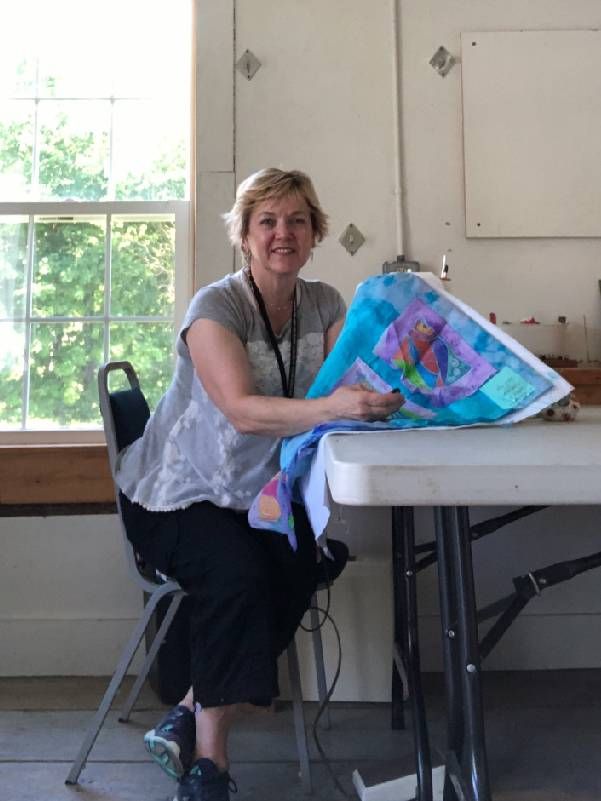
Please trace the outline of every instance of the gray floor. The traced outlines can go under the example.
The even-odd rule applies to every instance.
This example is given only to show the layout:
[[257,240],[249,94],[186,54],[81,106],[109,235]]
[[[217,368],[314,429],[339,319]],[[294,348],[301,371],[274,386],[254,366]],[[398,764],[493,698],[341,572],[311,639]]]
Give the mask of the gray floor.
[[[63,679],[0,679],[0,801],[171,801],[175,786],[148,758],[141,744],[142,734],[165,710],[149,689],[145,690],[129,724],[120,724],[111,711],[76,789],[65,787],[64,781],[88,720],[105,687],[104,680],[67,678]],[[601,670],[485,674],[485,700],[490,770],[495,801],[600,801],[601,795]],[[232,772],[240,789],[231,801],[299,801],[306,798],[299,784],[291,712],[285,704],[277,710],[246,716],[231,740]],[[319,735],[334,770],[351,798],[356,798],[350,779],[353,768],[359,768],[368,781],[411,771],[411,731],[390,731],[388,705],[360,704],[337,704],[332,706],[332,729]],[[435,751],[444,747],[444,707],[439,676],[427,676],[426,681],[430,722]],[[313,748],[313,775],[316,788],[314,801],[340,801],[345,797],[337,791]],[[316,706],[308,704],[309,718]]]

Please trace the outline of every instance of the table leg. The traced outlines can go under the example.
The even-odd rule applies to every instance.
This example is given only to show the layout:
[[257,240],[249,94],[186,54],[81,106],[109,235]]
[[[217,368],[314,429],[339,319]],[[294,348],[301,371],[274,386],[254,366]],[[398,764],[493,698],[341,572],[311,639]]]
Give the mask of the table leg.
[[[395,507],[393,511],[393,531],[402,544],[404,555],[404,563],[405,569],[403,574],[406,629],[405,654],[410,699],[412,711],[417,787],[415,799],[419,801],[432,801],[432,766],[422,686],[418,634],[417,597],[415,567],[414,516],[413,507]],[[395,539],[395,546],[401,544]]]
[[443,801],[492,801],[489,786],[480,680],[480,663],[470,533],[467,509],[459,507],[435,509],[443,649],[447,698],[448,734],[447,768]]
[[393,634],[394,652],[392,668],[391,703],[391,726],[393,730],[405,729],[404,702],[409,698],[408,681],[406,668],[408,647],[407,642],[408,637],[404,585],[405,567],[405,557],[404,530],[401,524],[402,516],[398,514],[396,508],[391,509],[392,564],[393,602]]
[[438,556],[438,571],[439,591],[445,688],[447,707],[447,768],[445,775],[443,797],[444,801],[456,801],[462,797],[456,793],[451,779],[452,771],[449,761],[450,757],[461,753],[463,745],[462,707],[458,683],[458,652],[456,644],[456,600],[453,589],[453,583],[450,576],[449,543],[446,533],[448,526],[448,509],[434,508],[434,514]]

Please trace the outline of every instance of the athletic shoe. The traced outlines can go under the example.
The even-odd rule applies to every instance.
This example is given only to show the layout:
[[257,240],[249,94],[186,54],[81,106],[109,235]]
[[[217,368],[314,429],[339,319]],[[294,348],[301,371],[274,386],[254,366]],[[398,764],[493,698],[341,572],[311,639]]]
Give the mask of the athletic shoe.
[[179,705],[172,709],[156,727],[145,734],[144,739],[145,747],[152,757],[169,776],[177,780],[185,774],[191,766],[195,747],[196,733],[195,714],[185,706]]
[[237,793],[237,787],[227,771],[220,772],[215,764],[210,759],[202,758],[196,761],[188,773],[179,780],[177,793],[173,801],[230,801],[230,790]]

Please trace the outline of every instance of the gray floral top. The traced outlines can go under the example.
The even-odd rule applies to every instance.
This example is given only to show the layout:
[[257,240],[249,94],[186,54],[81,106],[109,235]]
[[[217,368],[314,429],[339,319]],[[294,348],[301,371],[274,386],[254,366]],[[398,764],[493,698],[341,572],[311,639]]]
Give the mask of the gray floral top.
[[[204,318],[216,321],[233,332],[245,345],[258,393],[267,396],[282,395],[280,372],[253,295],[243,270],[201,289],[192,299],[177,340],[175,373],[171,384],[149,420],[143,435],[120,455],[117,476],[118,486],[129,499],[152,511],[166,511],[184,508],[198,501],[208,500],[219,506],[241,510],[248,509],[256,495],[279,468],[279,438],[239,433],[220,410],[212,403],[194,369],[186,343],[186,332],[195,319]],[[326,331],[345,314],[344,302],[337,290],[322,282],[297,279],[298,333],[295,397],[304,397],[323,361]],[[284,364],[288,365],[290,346],[289,322],[277,338]]]

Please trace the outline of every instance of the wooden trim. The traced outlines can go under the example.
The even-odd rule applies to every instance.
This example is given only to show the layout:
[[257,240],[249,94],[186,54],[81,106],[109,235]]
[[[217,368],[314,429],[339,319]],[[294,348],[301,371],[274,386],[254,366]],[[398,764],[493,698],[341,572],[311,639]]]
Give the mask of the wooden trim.
[[106,445],[17,445],[0,447],[0,505],[37,505],[114,504],[114,488],[109,468]]
[[577,400],[583,405],[601,405],[601,369],[597,368],[580,368],[560,368],[556,370],[574,387],[574,393]]

